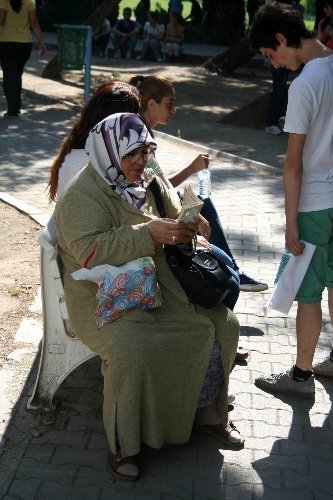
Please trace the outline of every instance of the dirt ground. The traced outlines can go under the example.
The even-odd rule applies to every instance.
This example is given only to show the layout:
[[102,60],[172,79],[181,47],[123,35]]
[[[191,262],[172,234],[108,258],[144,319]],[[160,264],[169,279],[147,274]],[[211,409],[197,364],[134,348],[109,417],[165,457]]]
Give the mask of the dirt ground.
[[[0,265],[0,370],[7,357],[13,350],[13,339],[24,316],[34,317],[34,313],[27,311],[33,301],[39,284],[39,246],[37,240],[41,227],[27,216],[22,214],[12,207],[0,201],[0,226],[1,240]],[[20,349],[20,344],[15,342],[15,349]]]

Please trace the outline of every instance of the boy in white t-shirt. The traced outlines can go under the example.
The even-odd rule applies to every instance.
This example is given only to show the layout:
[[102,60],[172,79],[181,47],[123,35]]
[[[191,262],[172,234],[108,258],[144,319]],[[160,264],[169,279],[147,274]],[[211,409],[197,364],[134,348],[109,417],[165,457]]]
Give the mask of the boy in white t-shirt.
[[315,253],[296,297],[298,304],[296,324],[297,342],[297,353],[296,364],[285,372],[257,378],[255,383],[259,388],[273,392],[280,392],[308,398],[314,397],[315,389],[313,373],[333,377],[333,350],[324,361],[312,367],[312,363],[322,324],[322,312],[321,307],[322,293],[327,286],[330,316],[333,323],[333,52],[316,39],[315,34],[307,29],[299,13],[288,6],[275,3],[270,5],[264,5],[257,13],[249,34],[251,47],[270,59],[275,68],[284,67],[295,70],[304,65],[302,72],[290,85],[286,118],[284,131],[289,133],[288,146],[283,175],[285,195],[286,230],[286,246],[296,257],[302,254],[304,246],[300,239],[317,245]]

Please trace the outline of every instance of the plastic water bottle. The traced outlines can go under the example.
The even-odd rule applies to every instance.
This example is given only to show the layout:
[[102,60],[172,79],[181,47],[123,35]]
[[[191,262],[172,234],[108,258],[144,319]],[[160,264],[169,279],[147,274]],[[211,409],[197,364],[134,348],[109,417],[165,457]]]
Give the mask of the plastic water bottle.
[[208,198],[211,196],[211,176],[209,168],[205,168],[197,173],[198,187],[198,195],[200,195],[203,199]]

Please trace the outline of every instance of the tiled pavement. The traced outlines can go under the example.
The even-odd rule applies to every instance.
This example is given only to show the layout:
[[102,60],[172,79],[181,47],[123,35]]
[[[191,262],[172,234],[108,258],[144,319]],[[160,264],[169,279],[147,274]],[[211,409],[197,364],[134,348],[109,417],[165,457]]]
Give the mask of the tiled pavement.
[[[31,353],[29,367],[22,370],[19,361],[11,360],[0,373],[2,394],[6,394],[6,376],[23,377],[26,382],[16,401],[9,401],[13,411],[5,413],[0,427],[3,431],[0,449],[0,499],[68,499],[157,500],[279,499],[322,500],[332,498],[333,470],[333,425],[332,406],[333,384],[327,379],[316,380],[316,402],[302,401],[287,397],[277,398],[258,390],[253,383],[255,375],[289,367],[295,353],[295,306],[288,317],[266,311],[265,307],[284,242],[281,176],[264,168],[256,168],[229,156],[218,156],[211,151],[214,201],[222,218],[230,245],[242,270],[271,284],[269,291],[262,293],[242,293],[235,309],[241,325],[241,345],[250,349],[251,355],[247,364],[237,366],[232,373],[231,390],[236,396],[235,407],[231,416],[247,439],[244,450],[237,452],[222,449],[213,439],[195,433],[188,444],[181,446],[166,446],[160,451],[144,447],[142,461],[143,478],[132,485],[111,480],[106,465],[106,441],[101,418],[102,384],[97,357],[86,363],[66,379],[57,394],[58,406],[54,416],[30,415],[24,408],[36,374],[37,348],[35,344],[26,344]],[[35,98],[29,98],[26,114],[17,122],[0,121],[0,197],[8,194],[33,208],[42,223],[52,211],[45,194],[50,162],[73,115],[71,108],[58,104],[39,104]],[[166,172],[188,164],[198,152],[197,146],[160,136],[158,154]],[[327,352],[333,332],[326,307],[324,314],[324,327],[316,354],[318,358]],[[32,437],[31,428],[38,430],[39,437]]]

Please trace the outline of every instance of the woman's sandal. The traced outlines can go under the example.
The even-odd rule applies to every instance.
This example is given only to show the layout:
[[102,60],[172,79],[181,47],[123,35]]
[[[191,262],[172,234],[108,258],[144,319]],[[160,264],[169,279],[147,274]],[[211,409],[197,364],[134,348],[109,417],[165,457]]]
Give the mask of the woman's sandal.
[[128,481],[133,481],[137,480],[140,476],[139,462],[138,455],[121,458],[109,452],[108,457],[108,463],[110,467],[112,475],[118,479]]
[[226,427],[223,426],[223,424],[209,425],[200,425],[196,426],[196,430],[209,435],[217,439],[227,446],[231,449],[238,450],[244,447],[245,439],[240,433],[232,421],[229,421]]

